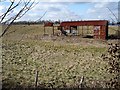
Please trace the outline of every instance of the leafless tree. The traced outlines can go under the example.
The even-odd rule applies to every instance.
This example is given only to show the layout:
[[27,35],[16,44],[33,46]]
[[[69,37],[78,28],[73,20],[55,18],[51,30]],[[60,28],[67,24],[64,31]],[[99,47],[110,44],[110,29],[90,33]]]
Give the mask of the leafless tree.
[[[120,32],[119,19],[119,14],[117,18],[116,14],[115,16],[115,12],[114,14],[113,12],[108,6],[107,8],[115,18],[118,25],[118,28],[116,30],[116,34],[118,39],[120,39]],[[112,21],[114,21],[114,22],[116,21],[112,18],[111,17]],[[117,12],[119,13],[119,11]],[[118,8],[119,10],[119,7]]]
[[[4,35],[8,30],[15,20],[17,20],[21,18],[30,10],[37,4],[39,3],[37,2],[36,4],[35,0],[34,1],[30,0],[9,0],[9,4],[10,3],[7,9],[0,17],[0,24],[5,23],[3,24],[7,24],[7,27],[3,30],[1,36],[0,34],[0,38],[4,36]],[[12,14],[16,8],[17,8],[21,9],[14,15],[12,15]],[[3,2],[5,1],[0,1],[0,3]],[[22,4],[22,8],[21,6]]]
[[119,21],[117,17],[109,7],[107,7],[107,8],[115,18],[117,22]]

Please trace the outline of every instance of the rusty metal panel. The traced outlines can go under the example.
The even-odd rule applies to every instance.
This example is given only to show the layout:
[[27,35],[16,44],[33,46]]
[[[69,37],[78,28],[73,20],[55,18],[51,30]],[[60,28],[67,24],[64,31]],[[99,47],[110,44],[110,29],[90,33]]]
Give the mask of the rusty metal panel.
[[64,30],[70,30],[70,26],[64,26]]
[[94,20],[90,21],[75,21],[67,22],[63,22],[59,25],[62,26],[85,26],[98,25],[106,25],[107,23],[107,21],[105,20]]
[[100,39],[104,39],[105,41],[106,37],[105,35],[104,35],[100,35]]
[[98,35],[94,35],[94,39],[100,39],[100,36]]
[[[60,26],[65,27],[78,26],[94,26],[94,38],[97,39],[106,39],[108,35],[108,21],[106,20],[92,20],[90,21],[78,21],[66,22],[62,22],[60,25]],[[69,28],[64,28],[64,30],[67,29]],[[95,29],[96,29],[96,30],[95,31]]]
[[102,25],[104,26],[101,26],[100,35],[100,39],[106,39],[107,37],[106,38],[107,33],[106,30],[106,26]]
[[43,25],[45,26],[53,26],[53,23],[49,22],[48,22]]
[[94,39],[99,39],[100,35],[99,37],[100,34],[100,31],[101,27],[99,26],[94,26]]
[[[59,25],[63,27],[67,26],[71,27],[69,26],[94,26],[94,29],[96,28],[95,27],[100,27],[97,29],[99,30],[94,30],[94,37],[96,39],[106,39],[108,35],[108,21],[106,20],[94,20],[90,21],[77,21],[67,22],[63,22]],[[106,33],[106,31],[107,31],[107,32]]]
[[98,30],[97,33],[95,30],[94,35],[99,35],[99,34]]
[[[87,21],[69,21],[63,22],[59,25],[61,26],[58,26],[58,29],[62,30],[61,29],[67,30],[71,30],[71,27],[76,27],[77,29],[77,26],[94,26],[94,38],[97,39],[106,39],[108,36],[108,21],[106,20],[91,20]],[[52,28],[53,24],[52,22],[48,22],[44,24],[45,28],[47,26],[51,26]],[[97,30],[95,30],[96,27]]]
[[[107,36],[106,31],[106,25],[101,25],[99,26],[94,26],[94,34],[96,39],[106,39],[106,34]],[[97,35],[98,35],[98,36],[97,37]]]

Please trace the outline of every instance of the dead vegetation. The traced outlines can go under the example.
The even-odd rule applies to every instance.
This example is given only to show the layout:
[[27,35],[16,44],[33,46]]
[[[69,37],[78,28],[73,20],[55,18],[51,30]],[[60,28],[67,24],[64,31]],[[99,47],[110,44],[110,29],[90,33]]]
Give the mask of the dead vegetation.
[[110,79],[108,83],[107,82],[108,87],[116,88],[119,89],[120,87],[120,46],[117,44],[110,44],[110,46],[108,50],[108,53],[107,54],[102,56],[104,60],[108,63],[109,67],[108,69],[109,73],[114,74],[114,78]]
[[[10,31],[5,34],[8,34],[4,36],[2,44],[2,53],[3,77],[2,75],[3,81],[3,87],[7,88],[24,87],[30,87],[49,88],[81,88],[79,87],[86,88],[106,88],[111,87],[105,84],[111,80],[109,79],[113,79],[115,75],[114,73],[108,73],[110,72],[106,70],[109,69],[109,64],[101,58],[101,55],[107,51],[109,41],[96,40],[87,38],[81,38],[74,36],[70,37],[60,36],[62,37],[52,36],[42,36],[43,32],[42,31],[43,27],[41,25],[40,27],[36,25],[34,26],[30,25],[29,27],[24,25],[22,26],[17,26],[11,27]],[[37,79],[35,80],[36,75],[36,71],[38,71],[38,81]],[[8,33],[12,31],[13,31],[16,30],[14,33]]]

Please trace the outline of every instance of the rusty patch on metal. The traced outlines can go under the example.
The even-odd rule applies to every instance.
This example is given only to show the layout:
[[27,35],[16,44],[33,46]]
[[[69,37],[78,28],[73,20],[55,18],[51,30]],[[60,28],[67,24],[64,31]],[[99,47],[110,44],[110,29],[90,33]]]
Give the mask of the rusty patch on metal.
[[[87,21],[71,21],[61,22],[59,26],[58,25],[58,29],[66,30],[70,30],[70,34],[73,27],[74,28],[77,30],[77,26],[94,26],[94,30],[93,28],[94,32],[94,36],[92,36],[96,39],[104,39],[104,40],[108,38],[108,21],[106,20],[91,20]],[[45,28],[47,26],[53,26],[54,27],[54,26],[53,23],[49,22],[44,24]],[[54,30],[54,29],[53,27],[53,32]]]

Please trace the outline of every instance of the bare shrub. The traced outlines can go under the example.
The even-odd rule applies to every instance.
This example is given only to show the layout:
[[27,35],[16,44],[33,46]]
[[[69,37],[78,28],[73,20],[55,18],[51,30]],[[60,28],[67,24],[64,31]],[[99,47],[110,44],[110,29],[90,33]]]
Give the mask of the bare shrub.
[[110,79],[108,83],[107,81],[107,87],[110,88],[115,88],[119,89],[120,87],[120,46],[117,44],[109,44],[110,46],[107,52],[107,54],[103,54],[102,56],[103,60],[107,62],[109,66],[108,73],[109,71],[109,73],[114,75],[114,78]]

